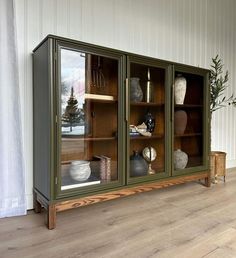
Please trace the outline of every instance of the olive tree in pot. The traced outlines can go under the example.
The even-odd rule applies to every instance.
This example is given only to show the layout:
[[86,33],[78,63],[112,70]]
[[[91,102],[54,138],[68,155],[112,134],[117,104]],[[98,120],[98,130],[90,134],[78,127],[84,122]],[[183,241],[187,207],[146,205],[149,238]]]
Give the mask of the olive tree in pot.
[[[222,58],[221,60],[217,54],[216,57],[212,58],[212,62],[210,72],[210,108],[211,118],[214,111],[218,110],[229,105],[236,106],[236,98],[233,93],[229,98],[225,94],[225,90],[229,87],[228,83],[229,75],[228,71],[223,72],[223,67]],[[225,172],[226,168],[225,159],[226,153],[218,151],[211,151],[211,175],[213,183],[217,183],[217,176],[224,176],[224,182],[225,180]]]

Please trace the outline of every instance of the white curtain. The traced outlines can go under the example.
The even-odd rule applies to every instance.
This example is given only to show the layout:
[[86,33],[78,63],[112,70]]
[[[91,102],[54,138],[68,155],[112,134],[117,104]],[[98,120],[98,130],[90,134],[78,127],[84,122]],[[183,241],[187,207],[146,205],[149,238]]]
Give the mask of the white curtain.
[[22,143],[22,136],[20,112],[20,95],[19,90],[18,67],[16,43],[16,38],[14,6],[14,0],[0,0],[0,217],[6,217],[26,214],[25,188]]

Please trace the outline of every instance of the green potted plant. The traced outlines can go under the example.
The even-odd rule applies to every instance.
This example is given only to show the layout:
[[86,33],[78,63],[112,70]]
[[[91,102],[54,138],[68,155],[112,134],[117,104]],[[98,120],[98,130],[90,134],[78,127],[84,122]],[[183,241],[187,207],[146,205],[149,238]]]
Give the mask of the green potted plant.
[[227,105],[232,105],[236,106],[236,98],[233,94],[229,97],[225,97],[225,91],[228,86],[229,86],[227,83],[229,78],[229,74],[227,70],[224,75],[223,71],[223,67],[222,58],[221,60],[217,54],[216,57],[212,58],[212,62],[210,72],[210,108],[211,114],[215,111],[226,106]]
[[[212,58],[212,62],[210,72],[210,79],[209,77],[210,85],[210,106],[211,118],[213,112],[227,106],[227,105],[231,105],[236,106],[236,98],[233,93],[230,97],[225,96],[225,91],[229,85],[228,86],[229,75],[228,71],[223,72],[223,67],[222,58],[221,60],[217,54],[216,57]],[[224,182],[225,180],[225,171],[226,169],[225,162],[226,153],[218,151],[211,151],[211,176],[214,183],[218,182],[217,181],[217,176],[224,176]]]

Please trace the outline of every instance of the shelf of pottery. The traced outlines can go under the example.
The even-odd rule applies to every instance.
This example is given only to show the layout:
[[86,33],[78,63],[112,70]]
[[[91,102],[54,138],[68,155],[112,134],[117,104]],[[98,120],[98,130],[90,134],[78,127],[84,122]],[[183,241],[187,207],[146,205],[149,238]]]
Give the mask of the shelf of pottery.
[[174,86],[174,97],[175,101],[174,106],[174,166],[175,170],[179,170],[184,169],[189,167],[193,167],[202,165],[203,161],[203,93],[203,77],[186,73],[180,74],[177,71]]

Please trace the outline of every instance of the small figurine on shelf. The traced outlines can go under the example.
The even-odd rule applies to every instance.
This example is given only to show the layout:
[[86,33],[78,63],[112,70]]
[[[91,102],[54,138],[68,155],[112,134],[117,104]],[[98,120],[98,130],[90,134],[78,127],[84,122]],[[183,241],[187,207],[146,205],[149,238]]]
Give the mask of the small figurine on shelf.
[[151,132],[152,133],[154,131],[155,127],[155,119],[152,114],[151,114],[149,110],[148,111],[145,116],[145,120],[144,123],[146,124],[147,128],[147,132]]

